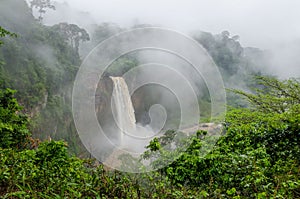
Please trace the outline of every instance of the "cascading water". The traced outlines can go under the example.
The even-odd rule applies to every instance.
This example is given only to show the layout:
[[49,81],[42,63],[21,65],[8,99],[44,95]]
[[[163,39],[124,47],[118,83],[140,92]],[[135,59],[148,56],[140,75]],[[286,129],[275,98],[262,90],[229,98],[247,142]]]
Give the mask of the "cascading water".
[[114,106],[114,113],[115,119],[120,130],[120,136],[119,141],[121,146],[124,146],[124,136],[129,133],[129,134],[134,131],[136,130],[136,122],[134,110],[133,106],[129,92],[128,87],[125,81],[122,77],[109,77],[112,79],[114,86],[113,94]]

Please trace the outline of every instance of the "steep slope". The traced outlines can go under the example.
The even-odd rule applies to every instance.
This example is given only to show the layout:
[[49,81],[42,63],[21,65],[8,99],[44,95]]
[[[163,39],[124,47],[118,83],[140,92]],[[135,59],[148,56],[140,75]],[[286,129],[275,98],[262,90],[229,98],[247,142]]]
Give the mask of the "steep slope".
[[17,34],[17,38],[12,37],[4,39],[4,44],[0,49],[0,87],[5,88],[9,87],[18,91],[16,95],[21,105],[24,106],[24,112],[30,116],[32,121],[31,130],[34,136],[44,139],[50,136],[56,139],[64,139],[68,141],[73,152],[78,144],[77,135],[73,124],[71,111],[71,92],[73,81],[80,63],[80,59],[78,55],[59,34],[50,27],[40,24],[33,16],[25,1],[17,0],[3,0],[0,6],[0,25],[6,29]]

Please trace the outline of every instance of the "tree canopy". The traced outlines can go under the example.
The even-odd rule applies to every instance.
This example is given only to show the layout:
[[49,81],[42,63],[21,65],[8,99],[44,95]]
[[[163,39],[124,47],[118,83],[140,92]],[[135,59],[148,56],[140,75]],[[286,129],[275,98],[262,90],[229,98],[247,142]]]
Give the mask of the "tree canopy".
[[[1,168],[0,173],[0,194],[5,198],[15,197],[20,198],[30,197],[35,198],[59,197],[76,198],[173,198],[289,198],[298,198],[300,194],[300,147],[299,143],[300,131],[300,106],[292,101],[286,101],[291,106],[285,111],[269,112],[256,106],[252,108],[234,109],[227,113],[224,127],[225,135],[218,140],[216,145],[205,155],[201,154],[212,139],[203,139],[210,134],[204,131],[199,131],[192,138],[188,138],[190,144],[186,151],[173,150],[169,152],[164,149],[165,144],[171,143],[176,134],[185,135],[174,131],[168,131],[162,138],[156,138],[149,143],[148,150],[142,158],[149,158],[154,151],[164,158],[176,154],[180,156],[166,167],[148,173],[130,174],[107,170],[101,165],[93,165],[93,160],[84,160],[70,156],[67,152],[67,144],[62,141],[44,141],[34,150],[16,148],[14,143],[9,144],[7,137],[14,137],[16,132],[23,136],[22,132],[26,132],[24,127],[19,128],[19,115],[14,111],[19,109],[15,100],[12,96],[12,90],[1,91],[0,103],[1,107],[0,116],[1,120],[0,159]],[[265,91],[274,89],[278,89],[276,82],[280,84],[280,91],[286,86],[299,85],[296,81],[280,81],[273,78],[264,78],[261,85]],[[261,100],[259,104],[272,102],[275,97],[261,96]],[[138,160],[133,158],[131,162],[133,167],[139,167]],[[292,90],[286,90],[285,96],[294,96]],[[10,130],[3,134],[3,129],[15,129],[15,132]],[[183,144],[175,141],[175,146]],[[254,94],[247,98],[251,101]],[[18,124],[16,129],[14,124]]]
[[31,8],[36,8],[38,10],[39,14],[38,20],[41,22],[43,20],[43,16],[46,12],[47,9],[51,9],[55,10],[55,6],[52,4],[50,0],[31,0],[30,2]]
[[[300,83],[299,79],[280,80],[276,78],[258,76],[250,82],[250,74],[256,74],[255,66],[261,66],[263,62],[258,61],[263,54],[259,49],[241,47],[238,36],[231,36],[228,30],[216,35],[203,32],[195,37],[207,50],[219,67],[228,86],[233,78],[241,78],[240,83],[246,82],[247,92],[231,88],[228,102],[233,105],[226,114],[225,121],[218,125],[222,136],[220,137],[206,131],[199,130],[189,138],[185,133],[170,129],[162,136],[154,139],[148,144],[146,152],[139,158],[124,156],[118,157],[129,164],[125,166],[144,171],[143,161],[153,160],[151,165],[158,170],[152,172],[131,174],[112,170],[93,159],[83,159],[87,153],[83,148],[77,134],[72,118],[71,106],[72,88],[76,73],[81,62],[78,50],[82,42],[90,39],[87,31],[74,24],[63,23],[48,27],[35,20],[25,2],[21,3],[17,0],[6,0],[4,6],[0,6],[0,21],[4,28],[0,27],[0,183],[0,198],[163,198],[167,199],[188,198],[232,198],[236,199],[243,198],[300,198]],[[105,75],[121,75],[140,64],[134,54],[121,57],[107,70]],[[122,30],[119,26],[104,24],[95,29],[92,39],[93,45]],[[41,10],[40,17],[48,10],[53,6],[50,1],[33,1],[46,7],[34,7]],[[96,96],[99,102],[111,98],[107,89],[103,89],[103,95]],[[143,92],[137,95],[139,103],[157,97],[151,94],[147,99],[143,99]],[[163,168],[159,167],[161,161],[174,160]],[[7,8],[15,8],[19,15],[11,15]],[[245,103],[236,103],[242,97]],[[10,30],[19,33],[17,38]],[[206,101],[203,106],[208,107],[210,103]],[[102,87],[108,87],[113,85],[106,84]],[[180,150],[183,145],[187,150]],[[248,89],[251,85],[255,89]]]
[[55,25],[51,28],[54,28],[52,29],[58,31],[61,36],[66,40],[64,41],[68,41],[73,48],[77,53],[78,54],[80,42],[89,41],[90,39],[89,35],[86,30],[74,24],[62,23],[58,23],[60,24]]
[[[0,26],[0,37],[11,36],[15,37],[18,36],[14,33],[12,33]],[[4,41],[0,40],[0,46],[4,43],[2,42]]]
[[6,89],[4,90],[0,90],[0,148],[13,148],[20,149],[25,148],[28,137],[30,134],[27,128],[28,120],[26,116],[20,113],[21,109],[13,95],[16,92],[10,89]]

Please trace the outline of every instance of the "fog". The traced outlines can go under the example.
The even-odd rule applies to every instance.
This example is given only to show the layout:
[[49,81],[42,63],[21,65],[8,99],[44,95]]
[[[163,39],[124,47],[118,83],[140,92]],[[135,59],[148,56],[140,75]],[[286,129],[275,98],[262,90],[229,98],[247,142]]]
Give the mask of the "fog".
[[[94,98],[86,101],[86,96],[94,96],[99,79],[92,79],[87,89],[87,77],[97,74],[97,78],[101,77],[111,60],[122,55],[133,49],[138,49],[149,46],[154,47],[156,52],[151,52],[152,48],[145,53],[136,53],[139,64],[144,68],[135,67],[131,74],[124,74],[124,78],[133,85],[128,85],[130,93],[147,84],[163,85],[157,90],[159,94],[152,103],[152,99],[147,99],[148,104],[141,108],[141,116],[147,115],[153,107],[148,105],[164,105],[170,124],[182,131],[198,124],[200,120],[200,113],[209,112],[205,116],[211,118],[221,115],[225,112],[226,97],[221,75],[210,58],[202,47],[199,53],[197,44],[185,37],[177,35],[177,31],[191,36],[195,36],[202,31],[218,34],[215,38],[233,54],[240,58],[246,57],[245,47],[254,47],[248,49],[248,53],[254,52],[260,54],[254,48],[261,49],[262,54],[266,53],[266,61],[256,65],[255,72],[262,72],[278,76],[282,78],[293,77],[300,77],[300,24],[298,11],[300,7],[300,2],[291,0],[287,3],[279,0],[266,0],[262,2],[257,0],[247,1],[219,0],[201,1],[197,0],[177,1],[166,0],[162,1],[113,0],[109,1],[89,0],[85,1],[75,0],[52,0],[57,10],[47,10],[41,22],[50,26],[63,22],[73,23],[86,29],[92,36],[97,24],[110,23],[116,24],[116,27],[109,27],[112,31],[107,34],[101,30],[98,36],[103,39],[120,30],[127,30],[137,25],[149,24],[175,30],[176,32],[150,29],[146,30],[138,29],[129,34],[123,33],[116,38],[104,41],[96,50],[90,51],[98,42],[91,38],[91,42],[82,43],[80,52],[81,58],[88,57],[83,61],[74,84],[73,99],[78,100],[73,103],[74,118],[78,132],[84,132],[81,136],[83,144],[103,162],[108,154],[100,153],[107,148],[113,149],[116,143],[109,143],[108,135],[112,135],[117,130],[109,122],[99,138],[98,120],[96,119]],[[226,67],[218,69],[226,73],[227,81],[225,86],[246,90],[248,85],[244,78],[249,74],[247,70],[247,63],[236,62],[217,45],[213,47],[224,56],[218,64],[227,63]],[[37,46],[37,52],[41,51],[45,53],[36,53],[47,62],[52,61],[52,50],[44,46]],[[148,127],[152,127],[152,118],[161,120],[160,114],[152,111],[153,115],[149,113],[150,123],[145,122],[141,119],[135,120]],[[128,146],[134,146],[140,150],[145,145],[135,146],[135,141],[127,140]],[[179,98],[178,102],[170,98],[170,93]],[[165,52],[158,52],[157,49],[173,49]],[[208,92],[211,100],[202,99]],[[229,30],[230,34],[219,34],[225,30]],[[249,56],[254,62],[261,59]],[[185,79],[177,74],[182,74],[188,81],[184,85]],[[38,17],[37,10],[33,10],[33,14]],[[166,129],[151,128],[157,131]],[[84,113],[77,114],[76,110]],[[207,87],[200,87],[206,83]],[[89,134],[85,132],[93,132],[95,134]],[[212,105],[209,111],[208,104]],[[188,62],[184,65],[182,61]],[[175,55],[180,55],[176,59]],[[204,105],[200,108],[200,103]]]
[[[88,0],[84,1],[78,0],[55,0],[58,2],[64,2],[70,5],[73,11],[80,11],[88,13],[97,22],[112,22],[127,26],[136,23],[141,23],[158,24],[183,31],[198,29],[215,33],[218,33],[226,29],[233,33],[241,36],[241,42],[246,46],[253,46],[263,48],[269,48],[279,43],[293,40],[300,37],[300,30],[299,21],[300,15],[299,10],[300,6],[300,2],[296,0],[285,1],[281,0],[264,0],[266,1],[254,0],[239,1],[231,0],[212,0],[208,1],[198,0],[179,1],[167,0],[162,1],[156,0],[149,1],[131,0],[112,0],[108,1],[98,0]],[[52,12],[48,14],[53,16]]]
[[265,50],[271,50],[272,54],[270,58],[270,62],[272,66],[267,69],[270,73],[284,78],[292,76],[300,76],[300,72],[299,68],[300,62],[299,57],[300,53],[299,49],[300,39],[300,24],[299,20],[300,16],[300,1],[294,0],[285,1],[281,0],[248,0],[244,1],[226,0],[221,1],[217,0],[204,1],[202,0],[190,0],[186,1],[180,0],[175,1],[171,0],[166,0],[162,1],[156,0],[149,1],[131,0],[112,0],[108,1],[98,0],[88,0],[84,1],[78,0],[55,0],[56,10],[48,10],[45,16],[44,23],[50,25],[64,21],[77,24],[87,28],[92,24],[99,24],[105,22],[115,23],[122,27],[131,27],[136,24],[150,24],[169,28],[189,34],[194,31],[198,30],[210,32],[214,34],[227,30],[233,35],[239,35],[242,46],[247,46],[256,47]]

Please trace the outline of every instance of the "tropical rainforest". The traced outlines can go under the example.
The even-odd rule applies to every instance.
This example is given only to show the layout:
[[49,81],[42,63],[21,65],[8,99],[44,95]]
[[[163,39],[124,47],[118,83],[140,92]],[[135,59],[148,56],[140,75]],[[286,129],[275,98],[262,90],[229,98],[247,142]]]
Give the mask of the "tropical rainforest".
[[[153,140],[148,144],[146,152],[138,159],[132,159],[134,167],[140,166],[139,162],[158,154],[165,158],[179,156],[176,160],[165,167],[147,173],[126,173],[111,169],[93,159],[80,141],[73,121],[71,108],[72,88],[76,74],[83,60],[82,49],[90,49],[106,38],[125,29],[113,24],[106,23],[95,26],[91,32],[77,25],[63,22],[52,26],[43,25],[43,16],[47,9],[56,9],[49,1],[32,0],[29,6],[25,1],[8,0],[0,2],[0,141],[0,198],[215,198],[300,198],[300,80],[296,78],[282,79],[269,75],[260,70],[266,62],[267,53],[256,48],[245,48],[241,46],[238,36],[231,36],[228,30],[216,35],[199,31],[192,37],[205,48],[221,71],[227,90],[227,111],[222,126],[222,135],[211,150],[203,156],[202,149],[212,140],[204,138],[208,133],[200,129],[191,136],[186,138],[190,144],[185,151],[167,151],[163,146],[170,142],[175,134],[182,133],[171,129],[167,131],[164,136]],[[133,56],[124,56],[107,71],[107,75],[119,75],[138,65],[138,60]],[[202,104],[204,111],[204,118],[209,111],[205,109],[211,102],[206,99]],[[38,8],[39,15],[37,19],[32,15],[32,8]],[[152,162],[154,169],[161,159]],[[10,14],[12,6],[16,15]],[[173,143],[178,146],[183,143]]]

